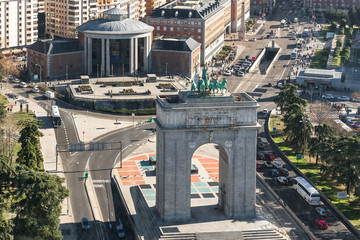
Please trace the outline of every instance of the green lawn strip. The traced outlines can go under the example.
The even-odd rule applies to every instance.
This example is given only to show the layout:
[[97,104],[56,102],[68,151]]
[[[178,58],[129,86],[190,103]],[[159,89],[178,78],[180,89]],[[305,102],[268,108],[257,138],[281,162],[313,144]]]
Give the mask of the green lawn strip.
[[35,120],[35,114],[34,116],[33,112],[29,111],[29,113],[23,112],[18,112],[13,114],[14,119],[18,122],[20,121],[31,120]]
[[[291,147],[286,146],[284,136],[280,129],[276,133],[272,132],[273,126],[278,126],[277,123],[281,122],[281,117],[276,117],[278,118],[271,117],[269,123],[270,131],[274,141],[280,149],[289,159],[292,162],[317,186],[320,191],[324,193],[331,202],[345,215],[354,226],[360,229],[360,202],[358,199],[354,198],[339,201],[337,198],[338,185],[334,182],[329,180],[325,180],[320,174],[320,165],[317,166],[314,164],[309,165],[307,161],[305,161],[303,157],[301,160],[296,160],[296,154]],[[314,159],[311,160],[314,161]]]
[[313,68],[325,69],[326,67],[327,62],[330,49],[325,49],[323,50],[316,50],[315,54],[311,62],[311,63],[310,67]]
[[9,103],[5,96],[4,96],[0,94],[0,104],[4,104],[5,106],[8,102]]

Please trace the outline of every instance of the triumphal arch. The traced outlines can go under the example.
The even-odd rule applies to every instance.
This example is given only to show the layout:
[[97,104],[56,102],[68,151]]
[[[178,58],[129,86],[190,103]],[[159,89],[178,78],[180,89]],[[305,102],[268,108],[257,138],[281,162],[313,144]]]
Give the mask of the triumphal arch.
[[212,143],[219,144],[219,183],[218,204],[227,218],[246,218],[255,216],[256,159],[256,142],[257,132],[260,126],[257,122],[257,102],[246,93],[232,94],[220,90],[216,91],[208,87],[202,88],[198,82],[198,86],[189,91],[185,91],[171,97],[165,97],[158,96],[156,100],[157,108],[156,124],[157,136],[156,153],[157,157],[156,170],[156,207],[163,221],[187,221],[191,219],[191,200],[190,196],[191,186],[191,158],[195,150],[203,144]]

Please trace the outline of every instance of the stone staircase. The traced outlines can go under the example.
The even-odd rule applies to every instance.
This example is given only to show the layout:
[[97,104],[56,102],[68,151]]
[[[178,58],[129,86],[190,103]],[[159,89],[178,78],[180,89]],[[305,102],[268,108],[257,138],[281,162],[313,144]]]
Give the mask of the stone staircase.
[[196,234],[194,233],[165,233],[158,239],[161,240],[196,240]]
[[242,231],[224,232],[202,233],[200,233],[196,234],[196,239],[199,240],[213,240],[217,239],[236,240],[264,240],[262,239],[271,240],[284,240],[288,239],[284,237],[279,233],[274,230],[251,230],[249,231]]
[[286,238],[279,233],[274,230],[255,230],[251,231],[242,231],[242,236],[244,240],[249,240],[264,239],[273,240],[271,239],[278,240],[284,240],[288,239]]
[[142,229],[142,234],[144,235],[145,239],[159,239],[161,235],[161,232],[159,227],[157,223],[157,219],[158,217],[154,209],[149,208],[147,203],[138,186],[130,187],[130,191],[134,202],[134,205],[136,209],[136,213],[138,219],[142,219],[140,220],[142,221],[137,221],[137,223],[141,222],[142,226],[138,229]]

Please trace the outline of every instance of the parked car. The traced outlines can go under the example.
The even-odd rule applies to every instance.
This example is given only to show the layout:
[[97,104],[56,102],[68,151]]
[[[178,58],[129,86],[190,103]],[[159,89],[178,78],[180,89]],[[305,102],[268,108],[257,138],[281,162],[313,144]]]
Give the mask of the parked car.
[[273,166],[272,162],[270,161],[265,161],[264,165],[269,168],[272,168]]
[[278,167],[278,169],[283,167],[283,165],[279,162],[278,161],[274,161],[273,164],[277,169]]
[[88,219],[89,218],[84,217],[83,219],[82,217],[81,223],[83,231],[84,230],[89,230],[90,228],[90,223]]
[[269,144],[264,142],[260,142],[257,144],[260,149],[265,149],[268,145]]
[[257,155],[257,159],[260,160],[265,160],[265,156],[263,152],[258,152]]
[[5,95],[9,97],[9,98],[18,99],[19,96],[17,94],[13,93],[6,93]]
[[289,186],[290,185],[293,185],[295,181],[295,177],[287,177],[288,181]]
[[39,93],[40,91],[38,87],[33,87],[32,90],[32,92]]
[[278,178],[277,176],[277,180],[280,184],[287,185],[288,183],[288,182],[287,178],[283,176],[279,176]]
[[120,222],[121,223],[117,226],[116,226],[115,230],[116,228],[116,233],[119,238],[121,239],[125,238],[125,232],[123,224]]
[[244,72],[240,71],[236,74],[239,76],[242,77],[246,74]]
[[347,115],[339,115],[339,119],[343,122],[346,123],[348,120],[349,119],[345,116]]
[[280,175],[285,176],[285,177],[289,176],[289,171],[285,168],[281,167],[280,169],[279,167],[279,171]]
[[224,75],[227,76],[231,76],[232,75],[231,71],[227,71],[227,73],[226,71]]
[[354,102],[360,102],[360,99],[355,98],[351,98],[351,101]]
[[325,217],[326,215],[327,217],[327,213],[325,209],[326,208],[321,207],[316,207],[315,209],[320,215],[321,216]]
[[345,123],[349,126],[355,125],[354,124],[352,120],[351,120],[347,120]]
[[275,169],[272,169],[271,172],[272,177],[278,177],[279,176],[279,172]]
[[316,225],[322,229],[328,229],[328,223],[327,225],[326,221],[318,219],[315,220]]
[[266,158],[269,160],[275,160],[275,154],[271,153],[273,152],[269,152],[265,154]]
[[360,125],[354,124],[350,127],[353,128],[355,130],[360,130]]
[[337,100],[344,101],[350,101],[350,98],[346,96],[341,96],[337,98],[339,99]]
[[20,80],[16,78],[14,79],[13,80],[14,83],[19,83],[20,81]]
[[24,88],[28,87],[27,86],[26,82],[21,82],[20,85],[20,87]]
[[252,41],[256,42],[257,39],[254,37],[253,37]]
[[268,109],[263,109],[263,113],[262,111],[263,114],[268,114]]
[[256,169],[258,170],[262,169],[262,164],[258,163],[256,163]]
[[334,97],[332,94],[324,94],[326,95],[322,95],[322,98],[327,100],[331,100],[335,98]]

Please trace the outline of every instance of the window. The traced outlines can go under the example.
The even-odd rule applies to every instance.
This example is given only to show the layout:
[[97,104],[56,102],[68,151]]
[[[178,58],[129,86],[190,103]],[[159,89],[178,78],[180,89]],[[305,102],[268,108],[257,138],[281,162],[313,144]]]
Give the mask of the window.
[[172,27],[170,27],[170,31],[174,31],[174,28]]
[[180,32],[180,27],[177,27],[177,31]]
[[184,28],[184,32],[187,32],[187,28]]
[[167,27],[165,25],[163,28],[164,31],[167,31]]
[[190,30],[192,34],[194,32],[194,28],[192,28]]
[[199,33],[201,33],[201,29],[199,27],[198,32]]
[[160,26],[157,26],[156,29],[157,30],[159,31],[160,30]]
[[200,40],[201,40],[201,36],[198,36],[197,39]]

